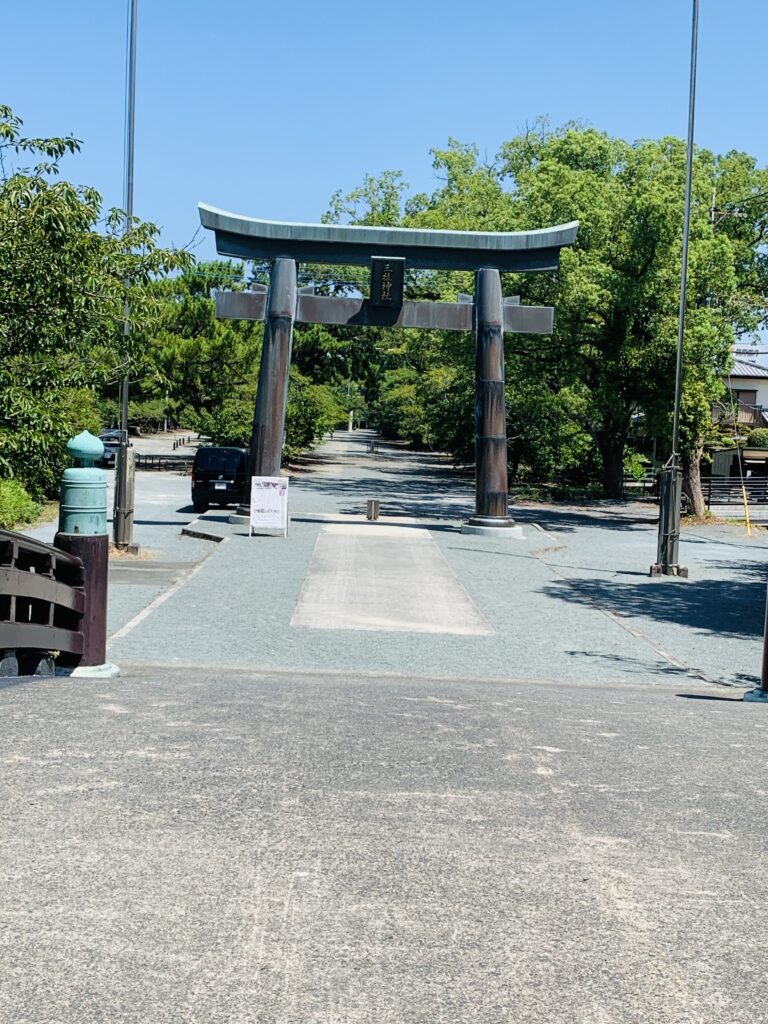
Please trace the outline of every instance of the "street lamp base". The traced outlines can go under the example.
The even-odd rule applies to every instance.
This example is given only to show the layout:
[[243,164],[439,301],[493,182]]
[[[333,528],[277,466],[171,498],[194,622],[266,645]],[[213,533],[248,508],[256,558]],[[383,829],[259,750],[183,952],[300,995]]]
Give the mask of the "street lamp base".
[[132,542],[125,544],[120,544],[114,543],[113,546],[116,551],[133,556],[139,555],[141,549],[139,544]]
[[665,575],[668,576],[676,576],[688,578],[689,572],[688,567],[683,566],[678,564],[665,566],[659,563],[655,563],[650,568],[650,575],[654,577]]

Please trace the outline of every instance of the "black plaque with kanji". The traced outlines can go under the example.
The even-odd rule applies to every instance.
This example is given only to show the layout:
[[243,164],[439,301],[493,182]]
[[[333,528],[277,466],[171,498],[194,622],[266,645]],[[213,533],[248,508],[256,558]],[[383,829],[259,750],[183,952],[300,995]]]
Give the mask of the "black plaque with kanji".
[[371,266],[370,305],[379,307],[392,308],[402,307],[403,301],[405,258],[372,257]]

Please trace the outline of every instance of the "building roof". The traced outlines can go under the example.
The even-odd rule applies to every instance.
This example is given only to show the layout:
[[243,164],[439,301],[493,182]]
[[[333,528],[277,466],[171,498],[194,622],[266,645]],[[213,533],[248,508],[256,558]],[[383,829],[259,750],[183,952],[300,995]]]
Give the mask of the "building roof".
[[733,366],[728,375],[729,377],[750,378],[759,378],[768,379],[768,367],[762,366],[755,362],[736,357]]

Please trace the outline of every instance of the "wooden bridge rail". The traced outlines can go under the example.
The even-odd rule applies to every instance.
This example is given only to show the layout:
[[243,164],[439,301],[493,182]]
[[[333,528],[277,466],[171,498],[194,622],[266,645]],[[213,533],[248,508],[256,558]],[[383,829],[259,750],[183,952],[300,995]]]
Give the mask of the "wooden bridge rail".
[[4,651],[59,652],[58,664],[77,664],[83,651],[82,623],[85,606],[84,571],[81,559],[12,531],[0,530],[0,658]]

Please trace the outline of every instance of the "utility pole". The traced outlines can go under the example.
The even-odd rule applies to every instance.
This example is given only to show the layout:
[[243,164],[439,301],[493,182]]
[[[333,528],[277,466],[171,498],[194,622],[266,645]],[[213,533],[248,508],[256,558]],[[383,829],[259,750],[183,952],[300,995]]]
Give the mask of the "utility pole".
[[[113,523],[113,538],[115,546],[122,549],[133,548],[134,486],[133,460],[128,438],[129,373],[130,362],[120,387],[120,422],[121,438],[117,461]],[[126,218],[126,234],[130,231],[133,211],[134,128],[137,8],[138,0],[129,0],[126,81],[124,199],[124,210]],[[126,355],[128,350],[130,331],[130,308],[126,304],[123,331]]]
[[680,294],[672,442],[672,454],[660,474],[660,511],[658,533],[657,561],[651,568],[651,575],[671,575],[688,576],[687,568],[679,565],[678,556],[681,516],[682,474],[679,452],[679,426],[683,371],[683,350],[685,322],[692,180],[698,22],[698,0],[693,0],[692,33],[690,69],[688,130],[687,141],[681,284]]

